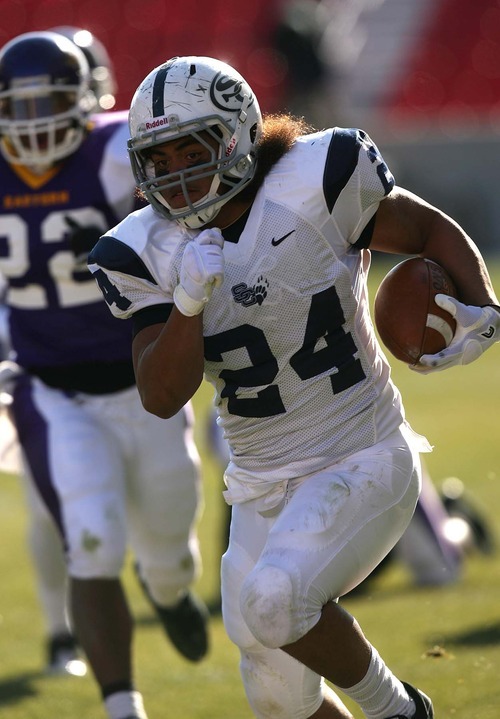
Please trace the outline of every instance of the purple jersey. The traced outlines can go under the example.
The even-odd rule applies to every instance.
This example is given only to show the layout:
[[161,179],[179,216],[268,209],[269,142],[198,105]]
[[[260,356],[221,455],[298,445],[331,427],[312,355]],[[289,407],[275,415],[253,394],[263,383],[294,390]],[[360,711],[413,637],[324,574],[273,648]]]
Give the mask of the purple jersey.
[[134,209],[134,181],[126,151],[128,129],[124,113],[109,113],[94,116],[91,131],[78,150],[58,167],[47,170],[43,175],[35,175],[23,167],[10,165],[0,156],[0,270],[8,285],[5,301],[9,309],[11,341],[18,363],[36,373],[39,368],[59,371],[62,367],[129,362],[131,354],[131,329],[127,323],[117,322],[110,314],[92,276],[86,269],[78,269],[67,238],[69,227],[68,218],[82,227],[97,226],[104,232]]

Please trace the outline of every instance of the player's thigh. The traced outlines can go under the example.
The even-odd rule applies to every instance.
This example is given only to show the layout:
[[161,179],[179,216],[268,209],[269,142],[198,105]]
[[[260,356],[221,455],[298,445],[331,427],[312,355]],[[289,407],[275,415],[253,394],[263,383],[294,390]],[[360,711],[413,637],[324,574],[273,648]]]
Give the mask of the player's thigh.
[[222,558],[221,578],[222,611],[225,628],[230,639],[243,650],[248,650],[253,647],[258,650],[263,647],[259,644],[246,625],[241,612],[240,603],[241,589],[245,579],[255,566],[264,547],[268,533],[275,519],[261,517],[255,508],[256,502],[252,501],[241,504],[237,504],[232,507],[232,518],[230,532],[229,546]]
[[[121,564],[126,544],[126,512],[124,484],[125,474],[119,445],[112,433],[87,410],[85,404],[38,384],[33,395],[34,404],[45,444],[44,452],[31,452],[30,471],[37,484],[45,488],[49,485],[58,501],[59,518],[68,552],[69,564],[75,576],[114,576]],[[54,513],[49,503],[49,509]]]
[[[366,577],[396,543],[410,522],[418,496],[420,485],[419,465],[412,453],[398,446],[359,453],[348,461],[334,466],[302,481],[292,490],[291,497],[270,531],[263,551],[257,564],[245,581],[242,591],[244,614],[253,631],[266,646],[280,646],[297,640],[314,626],[324,605],[349,591]],[[264,597],[263,606],[274,607],[278,603],[286,609],[287,617],[279,637],[264,636],[265,616],[254,617],[255,596]],[[275,623],[276,632],[281,628]]]
[[126,395],[128,417],[123,422],[123,437],[126,443],[124,449],[127,450],[127,438],[129,443],[131,430],[134,438],[134,447],[135,473],[145,481],[154,484],[177,472],[188,472],[193,483],[199,476],[200,460],[193,435],[192,412],[189,405],[183,408],[170,419],[162,419],[145,411],[140,401],[139,394],[136,392]]
[[202,492],[199,459],[192,437],[192,433],[183,411],[168,420],[163,420],[141,410],[140,415],[140,424],[136,425],[134,457],[128,468],[129,492],[128,496],[131,527],[134,534],[138,531],[155,533],[160,541],[179,536],[187,537],[194,526],[201,508]]

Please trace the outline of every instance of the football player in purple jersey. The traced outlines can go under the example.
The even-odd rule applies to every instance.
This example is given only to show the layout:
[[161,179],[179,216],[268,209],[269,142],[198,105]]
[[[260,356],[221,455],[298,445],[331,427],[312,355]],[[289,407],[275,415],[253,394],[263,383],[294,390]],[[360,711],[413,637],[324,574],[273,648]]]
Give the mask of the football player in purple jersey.
[[[41,499],[20,452],[9,444],[9,439],[15,438],[15,431],[9,422],[8,412],[4,412],[5,428],[10,428],[10,433],[5,431],[0,438],[4,451],[0,453],[0,467],[10,472],[14,471],[22,476],[28,509],[28,522],[27,541],[33,561],[37,590],[45,620],[48,638],[46,642],[47,670],[48,674],[65,674],[83,677],[86,673],[86,665],[82,659],[72,629],[66,606],[67,586],[66,564],[60,534],[49,512]],[[111,60],[104,46],[95,35],[84,29],[72,26],[61,26],[50,29],[67,37],[81,49],[88,61],[90,72],[90,88],[96,98],[96,111],[110,110],[115,104],[116,81]],[[0,375],[6,390],[15,371],[10,362],[0,367]],[[7,358],[10,344],[6,322],[0,325],[0,336],[4,339],[1,358]],[[5,401],[10,401],[10,393],[4,392]],[[3,287],[2,298],[6,291]]]
[[389,364],[376,338],[369,310],[367,283],[371,251],[427,256],[444,266],[455,280],[462,302],[438,294],[439,303],[456,317],[458,327],[448,348],[436,356],[423,356],[417,370],[428,372],[474,361],[500,338],[500,308],[483,259],[473,242],[453,220],[396,184],[376,145],[362,129],[334,127],[315,133],[301,120],[284,115],[261,117],[258,102],[244,78],[233,68],[212,58],[190,56],[173,58],[151,71],[138,88],[131,103],[129,152],[136,180],[151,205],[134,212],[101,238],[89,256],[89,265],[114,315],[134,323],[133,351],[138,384],[144,406],[158,416],[171,417],[192,396],[205,376],[213,385],[219,420],[230,447],[225,496],[233,508],[229,544],[222,561],[222,613],[227,633],[240,650],[240,669],[250,706],[258,719],[353,719],[334,687],[354,701],[368,719],[433,719],[431,698],[394,675],[353,618],[336,600],[363,581],[397,542],[411,520],[421,486],[420,453],[431,450],[426,439],[415,434],[406,421],[402,399],[391,378]]
[[133,626],[120,578],[127,548],[132,548],[143,585],[172,643],[187,660],[200,661],[208,651],[207,611],[190,589],[201,568],[196,526],[200,504],[199,460],[192,438],[192,411],[188,404],[166,422],[143,410],[136,385],[130,347],[131,326],[113,321],[86,265],[87,255],[99,235],[137,206],[134,196],[135,185],[126,153],[128,130],[125,113],[92,114],[97,110],[88,61],[76,44],[60,33],[45,31],[20,35],[0,50],[0,271],[7,284],[6,295],[12,356],[20,372],[11,385],[12,403],[10,409],[29,474],[63,541],[69,578],[69,609],[76,635],[98,683],[109,719],[146,719],[142,697],[134,685],[131,650]]

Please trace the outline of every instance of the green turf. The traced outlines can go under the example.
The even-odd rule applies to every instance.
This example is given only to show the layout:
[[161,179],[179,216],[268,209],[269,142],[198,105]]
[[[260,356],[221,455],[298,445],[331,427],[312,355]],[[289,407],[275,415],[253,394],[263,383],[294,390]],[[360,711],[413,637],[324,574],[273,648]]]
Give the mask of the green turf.
[[[394,564],[372,585],[368,595],[344,599],[344,606],[357,617],[368,636],[398,675],[430,692],[434,700],[437,719],[498,719],[500,712],[500,563],[497,553],[487,557],[473,552],[467,559],[462,580],[453,587],[437,589],[415,589],[405,568]],[[32,571],[25,544],[26,514],[19,480],[10,476],[0,476],[0,717],[15,719],[105,719],[94,682],[89,676],[83,679],[46,678],[43,674],[43,626],[35,593]],[[436,483],[453,474],[463,479],[498,535],[500,531],[500,436],[498,414],[500,403],[500,349],[495,347],[475,364],[427,377],[417,376],[395,360],[392,373],[404,395],[408,418],[416,430],[426,435],[435,447],[427,462]],[[135,647],[137,684],[143,692],[150,719],[251,719],[239,677],[237,652],[225,635],[220,619],[214,617],[211,627],[212,639],[210,657],[199,665],[192,665],[178,656],[164,638],[135,582],[132,570],[127,565],[125,578],[137,624]],[[202,426],[208,412],[212,389],[204,385],[194,400],[199,421],[197,437],[204,462],[205,511],[199,527],[205,570],[197,588],[208,602],[217,596],[222,512],[221,478],[215,461],[208,455]],[[372,285],[386,266],[374,267]],[[494,282],[500,290],[500,264]],[[349,705],[360,719],[360,711]]]

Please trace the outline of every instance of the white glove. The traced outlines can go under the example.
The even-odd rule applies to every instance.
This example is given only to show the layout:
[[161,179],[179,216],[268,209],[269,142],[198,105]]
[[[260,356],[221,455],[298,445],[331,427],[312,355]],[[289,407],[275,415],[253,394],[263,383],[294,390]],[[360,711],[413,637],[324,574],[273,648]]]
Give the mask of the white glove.
[[457,365],[466,365],[476,360],[492,345],[500,340],[500,309],[490,305],[482,307],[466,305],[453,298],[443,294],[438,294],[435,298],[436,304],[454,317],[457,323],[455,333],[449,346],[437,354],[431,355],[423,355],[420,359],[418,364],[410,368],[422,374],[427,374],[433,371],[439,371]]
[[23,369],[15,362],[8,360],[0,361],[0,405],[8,405],[12,403],[12,394],[15,383],[15,379],[23,373]]
[[193,240],[187,243],[183,254],[180,273],[180,282],[176,287],[173,295],[175,304],[181,313],[187,316],[193,316],[202,312],[212,293],[213,287],[218,287],[222,284],[224,276],[223,238],[219,229],[212,228],[204,230]]

